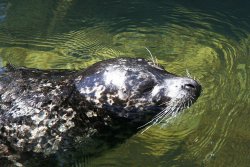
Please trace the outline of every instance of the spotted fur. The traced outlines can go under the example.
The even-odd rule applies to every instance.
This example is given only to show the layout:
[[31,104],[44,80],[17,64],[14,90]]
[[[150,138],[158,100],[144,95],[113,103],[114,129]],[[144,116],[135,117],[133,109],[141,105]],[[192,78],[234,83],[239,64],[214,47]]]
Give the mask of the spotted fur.
[[116,124],[120,124],[119,120],[131,125],[136,129],[140,126],[163,115],[167,107],[176,106],[176,110],[171,112],[177,112],[178,107],[195,101],[199,96],[201,89],[200,85],[191,78],[179,77],[168,72],[162,67],[144,59],[126,58],[120,58],[103,61],[95,64],[85,70],[77,71],[42,70],[21,68],[17,69],[9,66],[2,69],[0,75],[0,149],[0,158],[5,157],[12,161],[19,158],[13,158],[13,155],[19,156],[26,152],[37,154],[41,154],[45,156],[51,155],[61,150],[66,150],[85,138],[101,133],[104,127],[112,127]]

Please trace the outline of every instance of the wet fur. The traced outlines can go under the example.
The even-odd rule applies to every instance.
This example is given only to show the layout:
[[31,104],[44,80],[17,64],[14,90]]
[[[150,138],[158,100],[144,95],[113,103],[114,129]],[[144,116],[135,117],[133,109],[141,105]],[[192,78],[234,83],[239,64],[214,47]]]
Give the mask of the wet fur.
[[[53,155],[59,151],[65,152],[77,147],[89,137],[97,137],[107,141],[114,140],[114,134],[123,133],[126,138],[138,131],[138,127],[143,127],[160,123],[166,117],[178,112],[184,108],[191,105],[198,97],[200,92],[200,88],[199,84],[188,78],[183,80],[197,84],[196,92],[189,92],[185,98],[185,90],[183,98],[178,100],[167,97],[163,97],[162,93],[153,98],[153,91],[157,85],[156,81],[166,78],[181,78],[164,70],[165,69],[155,63],[142,59],[122,58],[124,59],[113,59],[97,63],[85,70],[77,71],[49,70],[43,70],[20,68],[14,68],[10,66],[3,68],[0,73],[0,151],[0,157],[21,166],[18,162],[25,162],[28,154],[36,155],[39,157],[47,157]],[[119,88],[119,82],[114,85],[115,79],[110,81],[109,79],[103,80],[103,76],[107,75],[114,70],[118,70],[118,75],[122,75],[124,68],[127,75],[122,76],[129,80],[138,82],[125,85],[121,94]],[[161,86],[159,81],[157,89],[166,89]],[[144,68],[148,70],[149,74],[144,75]],[[109,80],[112,87],[105,85]],[[127,73],[128,70],[132,70],[128,76]],[[94,95],[91,91],[95,91]]]

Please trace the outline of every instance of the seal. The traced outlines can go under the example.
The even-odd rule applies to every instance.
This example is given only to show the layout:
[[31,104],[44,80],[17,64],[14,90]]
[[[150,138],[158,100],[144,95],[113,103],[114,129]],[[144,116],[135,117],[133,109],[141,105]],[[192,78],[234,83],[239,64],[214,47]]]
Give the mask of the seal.
[[166,117],[176,113],[189,106],[196,101],[199,96],[201,91],[201,87],[199,83],[191,78],[178,76],[168,72],[162,67],[153,62],[140,58],[115,58],[96,63],[86,69],[78,71],[54,70],[44,70],[21,68],[16,69],[10,66],[2,68],[0,76],[0,158],[5,158],[19,165],[25,154],[40,155],[44,157],[54,154],[59,151],[64,151],[75,146],[85,139],[99,134],[103,134],[107,133],[107,129],[114,129],[121,132],[124,127],[132,129],[134,134],[138,129],[138,127],[158,123]]

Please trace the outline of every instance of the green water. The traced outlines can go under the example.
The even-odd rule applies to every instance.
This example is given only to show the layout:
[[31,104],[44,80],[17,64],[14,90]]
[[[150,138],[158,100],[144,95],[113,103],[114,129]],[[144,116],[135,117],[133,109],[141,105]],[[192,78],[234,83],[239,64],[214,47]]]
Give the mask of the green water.
[[249,166],[250,162],[250,80],[250,1],[223,0],[219,1],[211,0],[207,1],[189,0],[106,0],[102,1],[94,0],[10,0],[0,1],[0,62],[3,67],[8,61],[17,66],[23,66],[47,69],[55,68],[70,69],[79,69],[87,67],[95,62],[109,58],[126,56],[133,57],[150,57],[145,48],[149,48],[152,53],[167,70],[180,75],[186,75],[186,68],[192,76],[199,80],[204,89],[202,95],[194,105],[172,120],[151,128],[143,134],[139,133],[121,144],[92,156],[86,155],[76,160],[75,166],[112,166],[125,167],[130,166],[143,167],[176,167],[197,166],[220,167]]

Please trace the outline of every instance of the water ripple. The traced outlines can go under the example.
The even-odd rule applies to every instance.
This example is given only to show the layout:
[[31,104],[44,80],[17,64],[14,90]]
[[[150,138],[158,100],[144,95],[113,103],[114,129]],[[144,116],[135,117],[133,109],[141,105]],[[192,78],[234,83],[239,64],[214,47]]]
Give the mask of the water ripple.
[[[196,103],[166,127],[155,127],[144,134],[138,134],[125,143],[108,152],[94,160],[86,158],[89,164],[116,165],[125,166],[132,162],[134,166],[140,166],[147,159],[149,164],[159,163],[163,166],[179,165],[183,161],[195,165],[214,166],[229,165],[225,160],[232,158],[233,165],[243,166],[247,164],[247,156],[240,157],[241,153],[249,154],[248,148],[250,138],[248,134],[250,127],[248,119],[249,114],[250,60],[250,19],[248,10],[232,10],[221,8],[215,5],[209,6],[196,4],[192,6],[183,2],[167,1],[117,1],[100,1],[97,6],[94,1],[57,1],[57,3],[49,2],[40,5],[33,4],[34,10],[27,5],[23,11],[18,7],[21,1],[12,4],[4,20],[0,22],[0,53],[3,66],[11,56],[11,61],[19,65],[40,68],[84,68],[95,62],[105,59],[122,56],[137,57],[150,57],[144,47],[148,48],[152,53],[167,70],[180,75],[186,75],[186,69],[199,80],[203,88],[202,95]],[[0,19],[6,8],[0,5]],[[22,20],[21,15],[31,16]],[[135,158],[136,147],[140,150]],[[241,146],[237,145],[237,141],[245,144]]]

